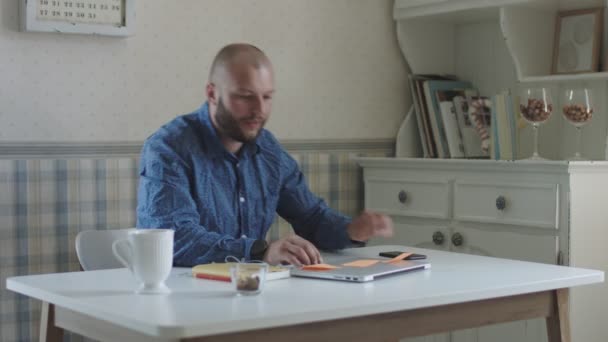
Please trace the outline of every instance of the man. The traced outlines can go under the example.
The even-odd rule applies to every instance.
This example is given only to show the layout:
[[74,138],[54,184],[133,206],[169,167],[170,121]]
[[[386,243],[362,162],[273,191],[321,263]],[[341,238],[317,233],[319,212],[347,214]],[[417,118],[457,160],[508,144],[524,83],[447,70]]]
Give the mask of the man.
[[[162,127],[147,140],[142,150],[136,226],[143,228],[171,228],[175,230],[174,265],[188,266],[215,261],[222,262],[228,256],[253,260],[263,260],[271,264],[288,263],[298,266],[318,263],[322,260],[318,249],[335,250],[363,243],[373,236],[392,236],[393,230],[392,221],[385,215],[367,212],[353,220],[332,210],[309,190],[295,160],[283,149],[271,133],[263,128],[270,114],[274,90],[274,77],[271,62],[261,50],[249,44],[233,44],[222,48],[213,61],[206,90],[207,101],[198,111],[177,118]],[[297,234],[266,244],[265,236],[277,213],[288,221]]]

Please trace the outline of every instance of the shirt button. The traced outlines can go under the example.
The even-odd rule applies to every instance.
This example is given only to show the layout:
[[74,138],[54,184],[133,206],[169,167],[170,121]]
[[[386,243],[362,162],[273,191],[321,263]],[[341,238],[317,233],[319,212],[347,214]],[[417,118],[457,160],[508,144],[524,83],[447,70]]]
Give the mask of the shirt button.
[[236,167],[239,168],[240,167],[240,163],[236,163]]
[[247,238],[247,235],[244,234],[240,237],[243,238]]
[[240,197],[239,199],[241,203],[245,202],[245,198],[244,197]]

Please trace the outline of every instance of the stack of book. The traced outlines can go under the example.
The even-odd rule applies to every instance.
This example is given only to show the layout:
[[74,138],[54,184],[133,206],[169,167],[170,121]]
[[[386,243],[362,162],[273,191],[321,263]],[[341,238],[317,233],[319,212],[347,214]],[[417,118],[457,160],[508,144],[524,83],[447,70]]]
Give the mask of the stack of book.
[[[423,153],[425,158],[467,158],[480,157],[480,155],[474,155],[473,151],[466,151],[461,132],[459,128],[457,111],[453,100],[457,97],[464,98],[478,94],[470,82],[458,80],[454,77],[437,75],[410,75],[410,85]],[[467,121],[470,127],[471,122]]]
[[507,92],[503,92],[491,98],[479,95],[477,91],[470,82],[459,80],[453,76],[437,75],[415,75],[410,75],[410,86],[412,94],[414,109],[423,152],[425,158],[479,158],[514,159],[516,154],[517,131],[516,127],[517,119],[511,95]]
[[520,116],[517,103],[509,91],[505,90],[500,93],[493,96],[492,115],[492,121],[496,123],[492,127],[492,158],[498,160],[512,160],[516,159],[518,147],[517,143],[518,139],[518,127],[520,127]]

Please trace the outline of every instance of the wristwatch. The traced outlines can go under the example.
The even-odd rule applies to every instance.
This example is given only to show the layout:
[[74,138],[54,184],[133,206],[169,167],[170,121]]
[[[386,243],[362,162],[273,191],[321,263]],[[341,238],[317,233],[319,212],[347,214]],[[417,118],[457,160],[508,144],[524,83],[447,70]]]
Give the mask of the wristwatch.
[[250,252],[250,259],[253,260],[263,261],[264,257],[269,245],[268,244],[266,240],[262,239],[258,239],[253,242]]
[[359,241],[351,239],[350,241],[353,246],[356,247],[365,247],[367,242],[363,241]]

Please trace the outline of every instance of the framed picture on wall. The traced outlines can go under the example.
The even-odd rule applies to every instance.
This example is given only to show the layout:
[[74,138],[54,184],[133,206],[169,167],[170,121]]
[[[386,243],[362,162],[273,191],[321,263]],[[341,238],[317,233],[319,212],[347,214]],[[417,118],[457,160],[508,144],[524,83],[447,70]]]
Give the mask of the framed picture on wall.
[[598,71],[599,65],[600,47],[602,38],[603,24],[603,8],[595,8],[591,9],[585,9],[559,12],[556,19],[552,70],[552,74],[563,74],[593,72]]
[[134,0],[20,0],[20,25],[22,31],[69,33],[94,34],[116,36],[128,36],[134,34],[135,17]]

